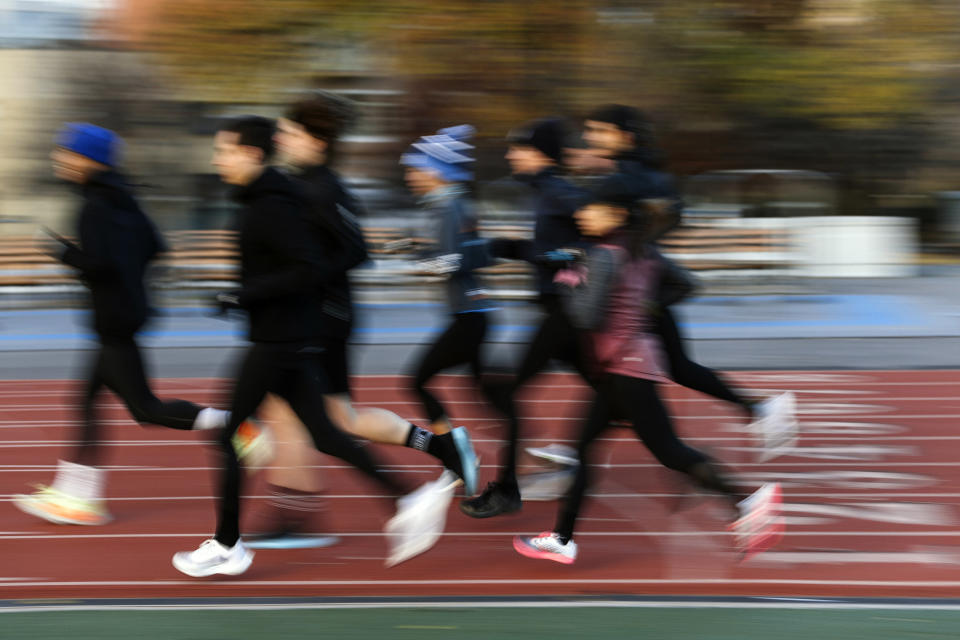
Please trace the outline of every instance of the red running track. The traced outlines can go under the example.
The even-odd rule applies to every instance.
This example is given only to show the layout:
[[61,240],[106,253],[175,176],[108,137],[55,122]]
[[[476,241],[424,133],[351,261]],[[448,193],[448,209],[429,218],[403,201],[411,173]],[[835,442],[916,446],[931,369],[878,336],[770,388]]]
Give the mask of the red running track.
[[[673,386],[665,389],[680,432],[692,445],[705,448],[751,481],[778,480],[784,484],[789,531],[780,546],[741,565],[732,551],[721,501],[706,497],[683,500],[681,487],[624,428],[611,429],[597,451],[596,482],[577,535],[581,556],[573,567],[522,558],[511,548],[511,536],[552,527],[556,503],[526,503],[521,513],[475,521],[451,507],[446,534],[433,550],[396,568],[384,569],[385,543],[380,529],[391,512],[390,503],[364,478],[330,458],[323,465],[333,529],[344,541],[328,549],[258,551],[253,567],[242,577],[192,580],[180,574],[169,564],[173,552],[193,548],[214,530],[214,455],[197,434],[137,426],[112,400],[102,408],[108,436],[109,503],[116,522],[97,528],[53,526],[21,513],[10,504],[10,495],[28,490],[31,482],[50,482],[57,459],[75,438],[73,381],[11,381],[0,385],[0,598],[271,596],[615,594],[954,597],[960,595],[960,429],[960,371],[738,372],[729,376],[747,389],[770,391],[793,389],[798,395],[803,437],[792,455],[757,464],[744,421],[730,406]],[[589,396],[571,375],[555,374],[540,378],[524,397],[528,445],[573,439]],[[458,421],[470,428],[483,461],[482,480],[492,479],[504,431],[460,376],[450,376],[439,385]],[[414,420],[423,416],[396,376],[370,376],[356,379],[358,402],[391,409]],[[430,457],[414,451],[377,445],[374,450],[393,470],[419,482],[434,478],[439,469]],[[156,382],[159,394],[204,402],[216,397],[216,380],[164,379]],[[246,487],[245,514],[250,515],[263,493],[257,478]]]

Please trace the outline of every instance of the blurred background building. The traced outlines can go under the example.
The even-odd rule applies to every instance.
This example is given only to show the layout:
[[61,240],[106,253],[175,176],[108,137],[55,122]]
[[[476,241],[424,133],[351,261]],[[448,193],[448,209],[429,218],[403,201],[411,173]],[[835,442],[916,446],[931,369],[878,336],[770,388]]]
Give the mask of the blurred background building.
[[[505,177],[502,136],[519,121],[551,113],[580,118],[594,105],[613,101],[636,105],[651,115],[673,171],[684,179],[692,210],[748,217],[827,215],[906,216],[918,221],[926,246],[948,250],[960,242],[960,214],[952,191],[960,188],[960,46],[960,5],[953,0],[673,0],[559,0],[543,3],[496,0],[375,0],[349,3],[321,0],[0,0],[0,55],[3,155],[0,159],[0,218],[62,221],[69,194],[50,179],[46,158],[54,130],[64,120],[89,120],[118,130],[128,141],[127,165],[154,217],[165,229],[218,226],[219,187],[208,166],[210,135],[224,116],[254,112],[275,116],[296,92],[316,87],[343,92],[359,101],[364,119],[347,140],[340,169],[356,184],[374,213],[404,205],[396,157],[411,138],[442,126],[471,121],[480,133],[480,185]],[[0,233],[22,232],[19,224],[5,224]]]

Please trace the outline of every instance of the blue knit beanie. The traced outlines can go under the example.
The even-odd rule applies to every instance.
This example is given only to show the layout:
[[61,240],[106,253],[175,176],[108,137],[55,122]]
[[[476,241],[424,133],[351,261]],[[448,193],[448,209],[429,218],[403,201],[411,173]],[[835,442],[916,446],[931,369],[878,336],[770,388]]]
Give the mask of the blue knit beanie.
[[118,163],[122,139],[113,131],[87,123],[66,123],[56,136],[56,145],[102,164],[112,167]]
[[422,137],[409,148],[401,157],[400,163],[405,166],[436,172],[446,182],[461,182],[473,180],[473,175],[470,166],[475,160],[467,154],[475,147],[465,142],[474,135],[475,131],[471,125],[460,125],[453,127],[441,129],[434,135]]

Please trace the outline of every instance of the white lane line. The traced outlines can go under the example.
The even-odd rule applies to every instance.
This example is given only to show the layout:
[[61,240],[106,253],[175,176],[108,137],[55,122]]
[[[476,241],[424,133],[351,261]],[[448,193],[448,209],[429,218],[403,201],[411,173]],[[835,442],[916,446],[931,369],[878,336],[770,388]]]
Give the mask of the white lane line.
[[[798,390],[790,390],[801,396],[798,400],[800,404],[811,404],[844,400],[857,404],[868,402],[865,406],[871,406],[872,402],[957,401],[957,396],[953,394],[937,395],[884,396],[879,391],[859,390]],[[74,403],[68,403],[64,401],[77,394],[58,394],[53,398],[47,393],[34,396],[27,394],[14,394],[15,399],[26,399],[32,397],[48,399],[48,402],[35,402],[23,404],[8,404],[0,402],[0,409],[14,410],[19,409],[39,409],[62,410],[66,407],[71,409]],[[665,393],[664,398],[672,403],[702,404],[706,403],[725,404],[723,400],[707,396],[673,396]],[[518,402],[529,403],[580,402],[589,402],[592,398],[591,394],[584,393],[582,398],[573,398],[560,396],[556,398],[533,397],[517,398]],[[375,405],[379,402],[417,405],[418,401],[412,397],[395,400],[380,400],[376,398],[355,400],[355,404],[362,406]],[[98,407],[107,410],[126,410],[126,406],[120,402],[99,402]],[[471,398],[459,400],[451,400],[450,404],[484,404],[486,400]],[[779,390],[746,389],[751,395],[777,394]],[[830,396],[822,399],[803,397],[803,394]],[[558,390],[567,388],[561,385],[544,387],[549,390]],[[852,394],[850,398],[838,397],[848,393]],[[861,396],[870,394],[875,397],[865,398]],[[166,396],[168,392],[158,391]],[[585,390],[587,387],[577,387]]]
[[[893,442],[956,441],[960,440],[960,435],[932,435],[926,436],[902,435],[872,436],[865,438],[860,434],[842,435],[805,435],[801,430],[801,436],[806,445],[816,446],[821,443],[844,443],[848,442],[861,443],[866,439],[870,442]],[[137,439],[114,439],[102,440],[100,444],[114,446],[192,446],[215,444],[213,440],[207,440],[194,436],[189,436],[182,438],[157,440]],[[62,446],[75,444],[76,439],[7,439],[0,441],[0,447]],[[751,438],[745,430],[741,436],[724,436],[716,435],[682,436],[684,441],[697,442],[743,443]],[[523,442],[560,442],[565,443],[576,442],[576,439],[546,435],[522,437]],[[597,441],[639,444],[639,440],[632,436],[602,437]],[[506,440],[498,438],[478,438],[472,438],[473,443],[505,444]],[[798,448],[792,451],[802,450]]]
[[4,582],[25,581],[38,581],[44,579],[41,577],[0,577],[0,583]]
[[[960,499],[960,493],[940,492],[839,492],[831,491],[828,496],[821,492],[798,492],[790,490],[787,497],[791,499],[812,498],[841,500],[885,498],[922,499]],[[715,496],[693,493],[587,493],[588,497],[595,499],[640,499],[685,498],[709,500]],[[220,499],[216,496],[138,496],[136,497],[108,497],[103,499],[109,501],[166,501],[189,500],[211,500]],[[323,494],[323,498],[335,500],[374,499],[389,499],[387,495],[371,495]],[[0,494],[0,502],[11,502],[15,494]],[[271,496],[250,495],[243,498],[254,500],[267,499]],[[0,532],[1,537],[6,532]]]
[[[387,579],[365,580],[218,580],[158,580],[96,581],[43,581],[0,584],[0,589],[7,587],[102,587],[134,586],[151,587],[213,585],[241,588],[259,586],[336,586],[340,587],[361,586],[467,586],[480,585],[503,586],[538,585],[691,585],[716,585],[733,586],[737,585],[794,586],[902,587],[960,588],[960,581],[928,581],[835,580],[773,579],[725,579],[703,578],[679,579],[605,579],[585,578],[565,579],[531,578],[527,579],[443,579],[393,580]],[[877,608],[895,608],[887,604]],[[818,607],[825,604],[817,603]]]
[[[0,535],[0,541],[11,540],[48,540],[52,539],[75,540],[181,538],[204,538],[210,536],[210,531],[199,533],[114,533],[92,534],[28,534]],[[865,537],[928,538],[953,538],[960,537],[960,531],[951,530],[937,531],[924,530],[916,531],[844,531],[840,530],[818,531],[799,531],[791,528],[786,534],[790,537],[818,538],[823,537]],[[577,531],[577,537],[597,537],[662,538],[731,537],[735,534],[725,529],[717,530],[681,531]],[[449,538],[508,538],[531,533],[532,529],[496,532],[484,531],[445,531],[441,536]],[[380,530],[365,532],[336,532],[337,537],[350,538],[382,538],[385,534]]]
[[[884,413],[883,415],[873,414],[836,413],[831,411],[800,413],[808,416],[820,415],[827,416],[842,415],[845,420],[861,419],[868,420],[914,420],[951,419],[960,417],[960,413],[910,414],[896,414]],[[12,420],[0,421],[0,426],[27,427],[35,425],[66,426],[78,426],[81,421],[70,419],[58,419],[38,420]],[[743,415],[714,413],[693,415],[675,411],[674,419],[678,421],[699,420],[722,421],[745,421]],[[525,417],[524,421],[572,421],[583,422],[584,416],[564,414],[566,415]],[[480,417],[456,417],[455,422],[486,422],[499,425],[499,419],[492,416]],[[103,421],[104,424],[114,424],[140,426],[132,419],[117,418]],[[403,413],[404,417],[412,421],[423,421],[427,419],[422,415]],[[369,406],[384,408],[388,403],[377,403]]]
[[869,552],[849,551],[832,551],[822,552],[812,551],[790,552],[767,551],[752,558],[745,563],[750,566],[767,565],[830,564],[920,564],[941,566],[960,564],[960,548],[956,551],[942,551]]
[[[865,461],[853,462],[832,460],[828,463],[830,468],[844,467],[853,468],[859,468],[866,467],[870,468],[885,467],[889,468],[940,467],[952,468],[960,466],[960,461],[952,462],[875,461]],[[777,469],[788,468],[814,468],[823,470],[825,462],[766,462],[762,463],[748,462],[736,462],[729,465],[738,469],[749,468],[770,469],[769,475],[775,475]],[[596,464],[597,469],[619,468],[624,469],[641,469],[646,468],[665,469],[661,464],[652,463],[624,463]],[[354,468],[346,465],[312,466],[308,468],[336,470]],[[385,469],[414,467],[417,465],[383,465]],[[497,465],[481,465],[481,468],[498,469]],[[210,470],[204,467],[196,467],[197,470]],[[428,468],[437,469],[437,465],[433,465]],[[940,478],[940,480],[950,480],[953,478]],[[287,467],[275,467],[281,469]]]
[[[921,493],[855,492],[831,492],[826,496],[822,493],[807,493],[788,491],[787,498],[791,500],[802,498],[841,499],[864,498],[960,498],[960,493]],[[695,493],[595,493],[589,492],[585,494],[592,499],[648,499],[686,497],[693,499],[711,499],[715,496]],[[192,495],[194,496],[144,496],[106,497],[102,500],[115,502],[134,501],[171,501],[218,500],[218,496]],[[353,500],[392,499],[388,495],[358,494],[336,494],[324,493],[322,498],[333,500]],[[16,494],[0,494],[0,502],[12,502]],[[243,499],[264,500],[272,497],[267,495],[247,495]],[[822,503],[827,507],[833,503]]]

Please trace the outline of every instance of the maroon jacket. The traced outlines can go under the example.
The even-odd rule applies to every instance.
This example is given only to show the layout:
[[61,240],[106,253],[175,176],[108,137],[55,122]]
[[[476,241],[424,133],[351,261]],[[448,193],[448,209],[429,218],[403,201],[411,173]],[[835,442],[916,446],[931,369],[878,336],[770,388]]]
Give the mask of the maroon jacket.
[[584,331],[589,354],[599,374],[610,374],[660,381],[669,381],[661,341],[655,330],[651,314],[659,290],[662,265],[654,253],[633,260],[619,243],[607,240],[590,248],[585,263],[574,269],[560,272],[557,277],[557,283],[568,285],[567,307],[573,326]]

